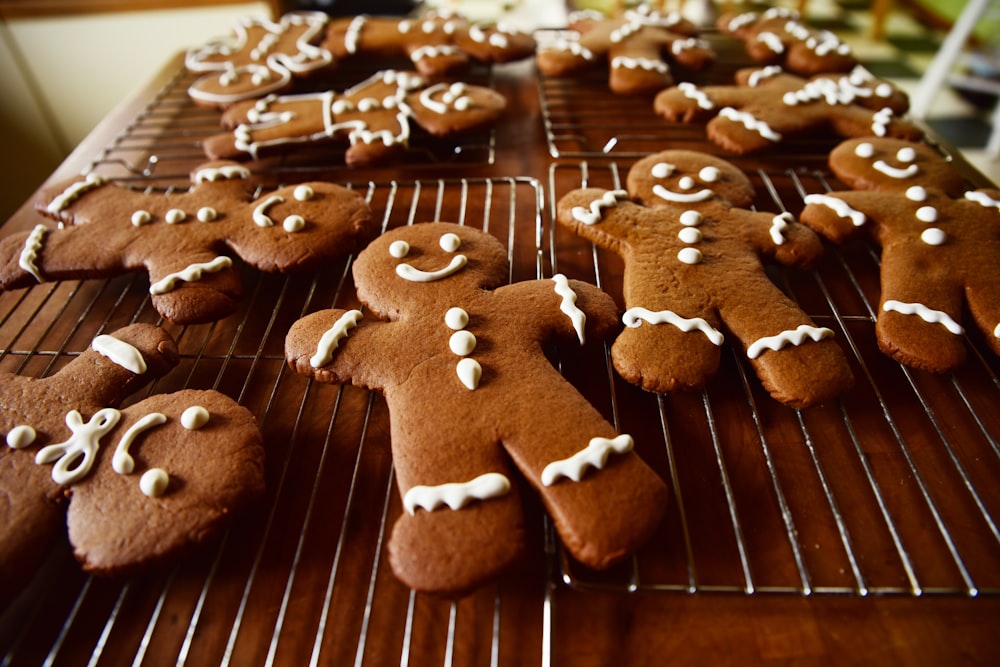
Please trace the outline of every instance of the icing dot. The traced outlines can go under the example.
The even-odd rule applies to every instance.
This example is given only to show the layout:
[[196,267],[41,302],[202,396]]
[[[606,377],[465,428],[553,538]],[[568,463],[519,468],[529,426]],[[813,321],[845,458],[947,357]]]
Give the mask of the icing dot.
[[685,176],[678,180],[678,186],[683,190],[688,190],[694,188],[696,184],[693,178],[689,176]]
[[934,227],[922,231],[921,240],[928,245],[937,246],[942,245],[946,239],[946,234],[941,229]]
[[286,232],[292,233],[297,232],[303,229],[305,225],[305,221],[303,217],[299,215],[290,215],[284,219],[282,226]]
[[139,486],[142,493],[149,497],[160,497],[165,493],[169,485],[169,476],[167,472],[161,468],[152,468],[144,473],[141,477],[139,482]]
[[914,161],[916,157],[916,152],[914,148],[910,147],[905,147],[900,149],[897,153],[897,159],[902,162],[908,163]]
[[457,234],[451,233],[447,233],[442,236],[440,240],[440,247],[447,252],[455,252],[461,246],[461,241]]
[[199,429],[208,423],[210,417],[209,413],[204,407],[198,406],[191,406],[182,413],[180,421],[184,428],[190,430],[195,430]]
[[703,221],[703,216],[700,212],[693,210],[688,210],[681,214],[679,220],[682,225],[689,226],[699,226]]
[[662,162],[654,165],[651,170],[651,174],[656,178],[665,178],[671,175],[675,169],[674,165]]
[[702,169],[699,173],[699,178],[706,183],[712,183],[717,181],[721,174],[720,169],[710,166]]
[[298,201],[307,201],[312,199],[315,194],[313,189],[307,185],[298,185],[293,192],[293,197]]
[[685,243],[696,243],[702,240],[703,236],[700,230],[693,227],[685,227],[680,230],[677,235],[680,240]]
[[147,224],[152,221],[152,216],[148,211],[142,210],[136,210],[131,217],[131,224],[138,227]]
[[393,257],[399,259],[407,256],[409,252],[410,248],[409,244],[404,241],[400,240],[392,243],[389,248],[389,254]]
[[472,390],[477,388],[481,379],[482,373],[482,368],[478,362],[470,358],[465,358],[458,362],[456,369],[459,378],[462,383],[467,389]]
[[454,332],[449,340],[449,346],[452,352],[459,356],[466,356],[472,353],[476,346],[477,340],[475,336],[470,332],[462,330]]
[[931,206],[921,206],[916,212],[917,219],[923,222],[928,223],[936,221],[938,217],[938,213],[937,209]]
[[865,158],[869,158],[873,157],[874,153],[874,146],[869,142],[863,142],[858,144],[855,150],[855,154],[859,157]]
[[702,253],[696,248],[682,248],[677,255],[678,260],[683,263],[691,265],[700,263],[702,261],[703,257]]
[[217,212],[214,208],[210,207],[203,207],[198,210],[197,215],[197,219],[202,222],[210,222],[216,220],[218,216]]
[[31,444],[36,439],[36,433],[32,426],[26,425],[20,425],[13,428],[6,436],[6,443],[12,449],[21,449]]
[[469,317],[466,311],[458,307],[452,307],[445,313],[445,322],[448,327],[453,330],[459,330],[464,328],[468,323]]
[[169,224],[174,224],[182,222],[186,219],[187,215],[183,210],[179,209],[170,209],[166,214],[164,220]]
[[921,186],[912,186],[906,190],[905,194],[906,198],[912,201],[921,202],[927,200],[927,191]]

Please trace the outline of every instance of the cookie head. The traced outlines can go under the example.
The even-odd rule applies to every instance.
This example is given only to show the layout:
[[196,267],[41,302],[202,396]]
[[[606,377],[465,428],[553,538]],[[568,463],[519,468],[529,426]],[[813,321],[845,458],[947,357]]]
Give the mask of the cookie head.
[[674,150],[661,152],[647,157],[636,163],[629,173],[627,180],[629,194],[649,206],[672,205],[676,204],[695,208],[700,204],[723,199],[736,206],[748,206],[753,200],[754,188],[743,172],[729,162],[707,154],[690,151]]
[[453,294],[479,289],[489,289],[505,284],[508,278],[508,262],[505,248],[495,238],[481,231],[452,223],[436,222],[404,227],[391,230],[374,241],[357,257],[353,270],[359,297],[382,315],[391,316],[406,308],[439,301],[443,293]]
[[853,189],[887,191],[904,191],[913,186],[937,187],[952,197],[960,196],[967,188],[964,179],[949,163],[929,145],[892,138],[860,138],[843,142],[831,152],[829,161],[831,168],[837,177]]

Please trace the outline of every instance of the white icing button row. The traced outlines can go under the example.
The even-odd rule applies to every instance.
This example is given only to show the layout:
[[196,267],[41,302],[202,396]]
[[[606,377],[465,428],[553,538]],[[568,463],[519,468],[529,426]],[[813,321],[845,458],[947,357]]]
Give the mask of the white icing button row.
[[[167,211],[163,218],[167,224],[178,224],[188,220],[188,215],[186,211],[174,208]],[[132,225],[138,227],[152,222],[153,218],[152,214],[145,210],[139,209],[132,213],[130,220]],[[217,220],[219,216],[218,212],[214,208],[206,206],[199,209],[195,215],[196,219],[202,222],[211,222]]]
[[449,348],[455,355],[463,357],[456,366],[456,372],[461,382],[467,389],[472,390],[477,388],[482,375],[482,368],[478,362],[468,357],[474,350],[477,344],[477,340],[474,334],[463,329],[468,325],[469,317],[466,311],[458,307],[452,307],[446,313],[444,319],[446,326],[454,331],[449,340]]
[[[687,210],[680,215],[679,221],[683,227],[678,233],[678,239],[687,244],[695,244],[700,242],[703,238],[703,234],[697,227],[701,225],[704,219],[702,214],[695,210]],[[703,254],[699,249],[692,247],[685,247],[680,250],[677,255],[677,259],[683,263],[690,265],[699,264],[703,259]]]

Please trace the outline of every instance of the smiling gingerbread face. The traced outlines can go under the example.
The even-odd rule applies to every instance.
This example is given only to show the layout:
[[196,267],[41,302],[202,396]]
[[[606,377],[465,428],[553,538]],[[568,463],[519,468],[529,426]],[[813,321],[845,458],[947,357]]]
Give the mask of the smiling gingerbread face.
[[887,138],[874,139],[873,138],[848,140],[837,146],[830,154],[830,165],[836,176],[854,190],[904,191],[915,185],[941,189],[951,197],[961,196],[966,188],[964,178],[933,148],[927,144]]
[[752,184],[742,172],[729,162],[707,154],[690,151],[676,150],[662,152],[641,160],[630,170],[627,180],[629,194],[649,206],[682,206],[696,208],[708,202],[724,200],[736,206],[748,206],[752,201],[754,192]]

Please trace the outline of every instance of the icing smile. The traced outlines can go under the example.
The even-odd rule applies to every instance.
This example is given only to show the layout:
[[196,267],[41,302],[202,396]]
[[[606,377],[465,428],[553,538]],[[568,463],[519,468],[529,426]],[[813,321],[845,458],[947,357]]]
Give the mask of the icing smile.
[[713,197],[713,192],[708,189],[703,189],[699,191],[691,193],[681,193],[669,190],[661,185],[657,184],[652,188],[655,195],[666,201],[680,203],[688,203],[705,201]]
[[901,179],[910,178],[916,175],[919,170],[916,164],[911,164],[904,168],[893,167],[884,161],[879,160],[873,163],[873,168],[878,171],[892,178]]
[[451,276],[464,267],[468,261],[466,255],[455,255],[446,267],[433,271],[425,271],[418,269],[407,263],[403,263],[396,266],[396,273],[403,279],[413,282],[433,282]]

